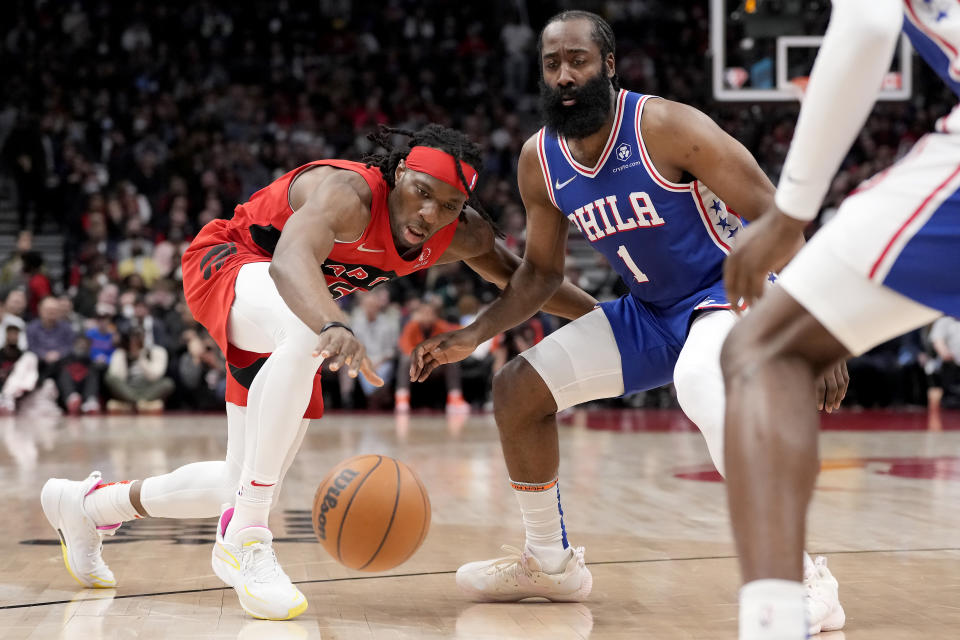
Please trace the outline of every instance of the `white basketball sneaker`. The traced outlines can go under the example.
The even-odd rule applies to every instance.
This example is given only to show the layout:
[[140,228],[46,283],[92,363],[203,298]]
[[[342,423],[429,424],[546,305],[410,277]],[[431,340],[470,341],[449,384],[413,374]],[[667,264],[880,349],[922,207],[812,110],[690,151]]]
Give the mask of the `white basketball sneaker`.
[[818,556],[810,563],[805,562],[804,573],[804,584],[807,591],[806,596],[807,618],[809,625],[809,634],[814,635],[823,631],[834,631],[842,629],[845,623],[845,612],[839,601],[838,592],[838,582],[828,568],[826,558],[822,556]]
[[87,516],[83,505],[84,499],[101,481],[100,471],[93,471],[84,481],[74,481],[63,479],[51,478],[44,484],[41,494],[41,505],[47,520],[59,536],[64,563],[71,576],[84,587],[99,588],[112,588],[116,586],[114,575],[102,560],[102,535],[114,535],[120,524],[100,528]]
[[224,533],[233,515],[233,508],[229,507],[222,512],[218,526],[216,540],[212,555],[212,567],[217,576],[237,593],[242,607],[247,613],[256,618],[272,620],[287,620],[297,617],[307,609],[308,604],[306,598],[292,583],[280,566],[272,547],[272,534],[268,528],[257,526],[246,527],[225,538]]
[[539,561],[526,549],[522,552],[514,547],[505,544],[502,549],[510,555],[496,559],[469,563],[458,568],[455,581],[462,591],[477,601],[492,602],[517,601],[533,597],[542,597],[555,602],[578,602],[586,600],[592,590],[592,574],[584,564],[584,547],[568,548],[568,559],[560,572],[553,574],[543,572]]

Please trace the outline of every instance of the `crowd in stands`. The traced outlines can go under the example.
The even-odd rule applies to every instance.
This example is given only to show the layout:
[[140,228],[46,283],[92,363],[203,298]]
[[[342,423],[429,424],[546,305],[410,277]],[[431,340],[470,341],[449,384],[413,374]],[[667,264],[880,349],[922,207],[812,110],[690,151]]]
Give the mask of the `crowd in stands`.
[[[524,218],[516,187],[516,162],[523,141],[538,128],[536,37],[546,18],[568,5],[564,2],[523,3],[501,0],[480,4],[413,0],[224,3],[13,0],[0,30],[0,193],[22,232],[0,268],[0,298],[3,302],[0,412],[9,412],[33,390],[54,412],[157,411],[169,408],[213,410],[222,406],[226,376],[223,355],[185,306],[180,281],[180,254],[206,222],[232,215],[233,207],[278,176],[310,160],[332,157],[358,159],[374,149],[367,137],[380,123],[414,129],[431,122],[457,127],[481,145],[486,156],[478,194],[516,252],[523,250]],[[404,383],[409,351],[419,338],[468,322],[496,292],[463,266],[454,263],[393,282],[385,289],[346,298],[354,328],[389,387],[379,393],[361,380],[326,373],[327,406],[384,408],[434,405],[455,412],[487,402],[490,377],[497,367],[556,327],[557,319],[542,315],[492,342],[459,366],[439,370],[423,388]],[[723,105],[712,100],[708,65],[708,3],[676,3],[665,0],[609,0],[576,4],[607,16],[618,37],[618,69],[624,87],[696,105],[749,148],[775,181],[792,134],[797,105]],[[921,67],[913,101],[878,106],[833,185],[825,215],[861,180],[892,162],[953,105],[952,97]],[[857,382],[875,374],[910,376],[917,388],[898,401],[924,403],[928,377],[943,361],[942,386],[960,399],[956,326],[933,334],[932,342],[913,336],[855,360]],[[63,273],[52,273],[33,246],[39,232],[63,237]],[[573,264],[568,275],[599,298],[622,294],[614,278],[588,278]],[[647,406],[669,406],[674,400],[667,389],[631,400]],[[865,383],[853,401],[866,404],[885,399]]]

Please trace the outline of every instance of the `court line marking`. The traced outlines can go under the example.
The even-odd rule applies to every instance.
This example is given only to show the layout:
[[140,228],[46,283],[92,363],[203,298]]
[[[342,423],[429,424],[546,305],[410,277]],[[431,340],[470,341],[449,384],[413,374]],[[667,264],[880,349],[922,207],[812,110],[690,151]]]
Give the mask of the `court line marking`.
[[[456,574],[455,570],[383,575],[360,576],[292,581],[296,585],[402,578]],[[725,555],[721,556],[706,556],[671,558],[656,558],[636,560],[616,560],[591,562],[585,563],[589,566],[628,564],[647,564],[654,563],[736,559],[735,555]],[[820,551],[810,554],[830,556],[864,554],[944,552],[959,552],[960,548],[916,548],[908,549]],[[124,599],[221,591],[232,590],[228,586],[157,592],[115,595],[112,599]],[[88,598],[8,605],[0,605],[0,610],[6,610],[67,604],[107,599],[103,597]]]

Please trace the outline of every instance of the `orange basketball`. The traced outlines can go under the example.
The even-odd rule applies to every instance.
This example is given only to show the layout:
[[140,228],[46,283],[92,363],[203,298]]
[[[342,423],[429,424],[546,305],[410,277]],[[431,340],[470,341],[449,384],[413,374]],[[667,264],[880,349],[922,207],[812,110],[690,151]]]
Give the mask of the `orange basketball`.
[[431,515],[430,501],[426,490],[415,472],[402,462],[386,456],[376,455],[361,455],[341,462],[328,473],[316,492],[312,512],[313,529],[319,541],[331,556],[349,568],[372,572],[390,569],[406,561],[420,547],[428,532]]

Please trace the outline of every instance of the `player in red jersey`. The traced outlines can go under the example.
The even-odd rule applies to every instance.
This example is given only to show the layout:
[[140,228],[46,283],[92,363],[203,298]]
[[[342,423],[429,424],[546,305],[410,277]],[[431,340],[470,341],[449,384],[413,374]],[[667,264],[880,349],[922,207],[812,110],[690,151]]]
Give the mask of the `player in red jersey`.
[[[315,161],[286,174],[237,207],[232,220],[216,220],[205,226],[183,256],[184,290],[189,307],[225,352],[231,377],[227,392],[228,440],[226,460],[193,463],[167,474],[138,481],[102,485],[97,471],[83,481],[48,480],[41,495],[45,515],[60,535],[67,569],[84,586],[113,587],[116,581],[100,555],[101,535],[114,533],[123,521],[143,517],[208,517],[221,513],[213,555],[213,570],[236,591],[245,610],[259,618],[288,619],[303,613],[308,603],[277,563],[267,520],[281,481],[299,447],[309,420],[322,414],[318,369],[324,358],[334,371],[347,366],[349,374],[382,385],[335,299],[436,264],[463,261],[488,280],[504,287],[521,260],[496,240],[493,225],[479,207],[468,207],[482,162],[479,148],[457,131],[430,124],[418,132],[384,130],[374,139],[390,151],[362,163],[334,160]],[[543,308],[572,319],[591,310],[596,301],[568,282]],[[406,149],[392,149],[388,138],[399,133],[411,138]]]

